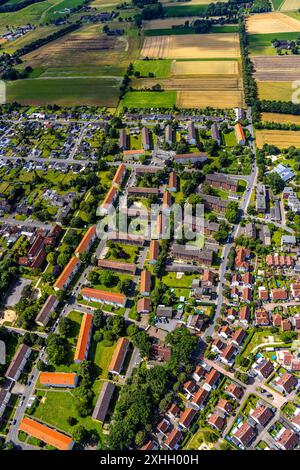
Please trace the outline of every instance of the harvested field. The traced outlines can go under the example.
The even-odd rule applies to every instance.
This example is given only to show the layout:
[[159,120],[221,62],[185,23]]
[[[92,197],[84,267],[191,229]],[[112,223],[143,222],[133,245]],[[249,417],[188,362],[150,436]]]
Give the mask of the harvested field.
[[253,57],[252,59],[255,69],[254,77],[255,77],[257,81],[276,82],[284,82],[298,80],[300,79],[300,56],[292,55],[294,56],[267,56]]
[[299,9],[300,7],[300,0],[284,0],[280,8],[280,10],[285,11],[295,11]]
[[140,57],[159,58],[185,59],[200,58],[218,58],[222,57],[231,58],[236,58],[240,56],[239,39],[238,34],[230,33],[223,33],[218,34],[210,34],[174,36],[160,36],[146,37],[143,46]]
[[300,115],[285,114],[271,113],[262,113],[261,118],[263,122],[285,123],[291,123],[299,125],[300,123]]
[[205,108],[209,106],[215,108],[225,109],[235,107],[243,107],[243,92],[236,90],[228,91],[218,90],[218,92],[214,91],[182,91],[178,92],[176,105],[181,108]]
[[197,75],[195,76],[208,75],[239,75],[238,61],[219,61],[173,61],[171,68],[171,74],[176,76]]
[[257,82],[258,88],[259,98],[263,100],[288,101],[292,100],[293,91],[291,82]]
[[171,18],[157,19],[144,22],[143,26],[145,30],[150,29],[161,29],[172,28],[173,25],[176,26],[184,24],[185,21],[189,21],[190,23],[196,19],[200,19],[197,17],[182,17],[178,18]]
[[[178,6],[197,5],[207,5],[210,3],[215,3],[219,1],[220,0],[189,0],[188,2],[184,1],[180,2],[171,2],[168,0],[161,2],[166,6],[174,6],[174,5]],[[226,1],[228,0],[224,0],[224,4]]]
[[[174,78],[158,80],[163,89],[168,90],[173,90],[182,91],[187,90],[200,91],[213,90],[217,92],[225,90],[238,90],[243,91],[243,86],[242,79],[234,78],[201,78]],[[157,79],[132,79],[132,85],[134,89],[140,88],[138,89],[150,88],[159,82]]]
[[300,131],[290,131],[268,130],[256,130],[256,143],[259,148],[263,147],[264,144],[269,144],[274,145],[280,148],[287,148],[291,146],[295,146],[300,148]]
[[300,32],[300,22],[295,19],[280,12],[271,12],[267,13],[254,14],[248,17],[247,22],[247,30],[249,34],[263,34],[267,32],[269,33],[292,32]]

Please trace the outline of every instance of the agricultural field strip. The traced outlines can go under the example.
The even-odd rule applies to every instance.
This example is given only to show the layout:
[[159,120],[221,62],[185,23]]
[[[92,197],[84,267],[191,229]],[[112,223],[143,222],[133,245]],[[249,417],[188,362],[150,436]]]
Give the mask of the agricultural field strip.
[[173,36],[158,36],[146,37],[141,52],[141,58],[160,58],[183,59],[210,58],[219,58],[223,56],[229,58],[236,58],[240,57],[239,39],[238,35],[234,33],[222,33],[218,34],[212,34]]
[[269,13],[261,13],[252,15],[248,17],[247,24],[247,32],[250,34],[265,34],[266,32],[270,33],[291,32],[300,32],[300,22],[295,19],[280,12],[271,12]]
[[283,11],[295,11],[299,9],[300,7],[300,0],[283,0],[282,5],[281,3],[280,10]]
[[272,145],[278,146],[280,148],[286,148],[290,146],[294,145],[299,148],[300,144],[300,132],[290,131],[268,130],[256,130],[256,143],[259,148],[263,147],[265,143]]
[[255,71],[254,76],[257,81],[273,81],[284,82],[289,81],[298,80],[300,76],[300,56],[260,56],[258,57],[252,57],[252,61],[254,65]]

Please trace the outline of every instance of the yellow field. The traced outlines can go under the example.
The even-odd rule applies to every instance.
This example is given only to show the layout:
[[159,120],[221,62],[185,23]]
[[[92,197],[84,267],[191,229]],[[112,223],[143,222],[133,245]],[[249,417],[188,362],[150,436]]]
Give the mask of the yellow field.
[[288,114],[268,113],[262,113],[262,121],[266,122],[283,123],[287,123],[300,124],[300,116]]
[[287,148],[293,146],[300,147],[300,131],[290,131],[268,130],[256,130],[256,143],[259,148],[263,147],[264,144],[269,144],[274,145],[280,148]]
[[239,75],[238,61],[219,61],[173,61],[171,68],[171,75],[179,76],[192,75]]
[[300,7],[300,0],[285,0],[281,6],[280,10],[283,11],[295,11],[299,9]]
[[215,91],[179,91],[177,94],[177,100],[176,105],[181,108],[201,108],[210,107],[224,109],[235,107],[243,107],[243,92],[236,90],[229,91],[219,90],[218,91],[214,90]]
[[264,100],[287,101],[291,101],[293,92],[292,86],[292,82],[257,82],[259,97],[260,99]]
[[232,33],[223,33],[218,34],[185,35],[145,37],[141,53],[141,57],[156,58],[186,59],[199,58],[218,58],[222,57],[231,58],[238,58],[240,54],[239,39],[238,34]]
[[247,30],[249,34],[264,34],[268,33],[291,32],[300,32],[300,22],[295,19],[284,14],[280,12],[271,12],[267,13],[261,13],[252,15],[247,18]]

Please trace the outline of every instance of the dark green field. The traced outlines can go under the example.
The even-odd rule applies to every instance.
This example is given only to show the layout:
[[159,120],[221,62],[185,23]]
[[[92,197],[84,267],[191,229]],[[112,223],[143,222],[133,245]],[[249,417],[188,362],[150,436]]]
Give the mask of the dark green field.
[[118,103],[119,91],[119,80],[111,78],[73,78],[67,79],[55,78],[53,79],[34,79],[20,80],[8,83],[7,88],[7,101],[12,102],[16,101],[22,104],[42,105],[51,104],[55,104],[68,106],[81,105],[95,105],[111,107],[115,107]]
[[208,5],[182,5],[178,6],[168,6],[164,8],[167,17],[176,17],[195,16],[205,16],[205,14],[207,10]]

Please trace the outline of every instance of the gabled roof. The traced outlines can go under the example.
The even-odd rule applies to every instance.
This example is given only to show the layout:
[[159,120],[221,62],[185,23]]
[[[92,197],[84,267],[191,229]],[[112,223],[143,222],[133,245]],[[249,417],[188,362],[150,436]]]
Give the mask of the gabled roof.
[[92,225],[87,231],[83,237],[81,241],[77,247],[75,251],[76,254],[83,254],[88,248],[91,242],[91,241],[96,234],[96,225]]
[[70,450],[73,446],[73,442],[71,438],[62,433],[50,428],[47,426],[27,417],[24,417],[18,429],[36,438],[41,440],[47,444],[55,447],[60,450]]
[[91,314],[84,314],[82,320],[78,338],[77,343],[74,359],[76,361],[82,361],[85,359],[91,332],[92,327],[93,315]]
[[39,382],[43,385],[67,387],[75,387],[77,378],[77,374],[76,373],[54,372],[41,372],[39,376]]
[[53,286],[59,289],[62,289],[74,270],[80,262],[80,260],[75,256],[70,259],[70,260],[59,277],[58,278]]

